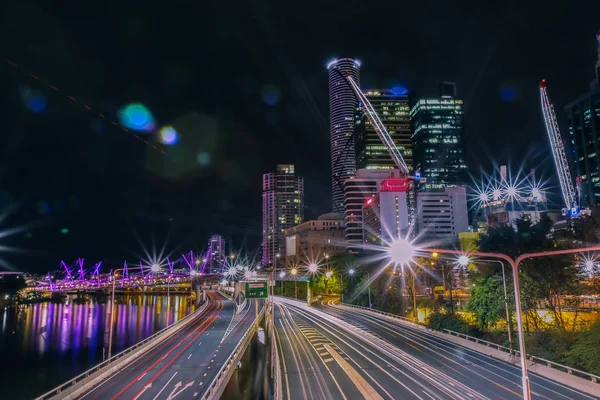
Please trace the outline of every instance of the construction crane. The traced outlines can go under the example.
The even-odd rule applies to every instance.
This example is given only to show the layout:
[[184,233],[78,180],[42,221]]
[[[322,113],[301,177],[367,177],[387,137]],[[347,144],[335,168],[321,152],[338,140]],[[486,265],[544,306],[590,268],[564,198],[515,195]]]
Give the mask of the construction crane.
[[566,208],[565,212],[572,216],[576,216],[579,212],[580,206],[573,183],[564,146],[558,125],[554,108],[548,96],[545,78],[539,83],[542,110],[546,128],[552,151],[554,161],[558,175],[563,198]]
[[358,85],[352,78],[348,72],[345,77],[352,89],[359,102],[362,103],[365,114],[371,123],[383,144],[385,145],[392,159],[399,169],[402,174],[408,177],[410,171],[401,154],[397,147],[394,143],[389,133],[365,95],[363,94]]

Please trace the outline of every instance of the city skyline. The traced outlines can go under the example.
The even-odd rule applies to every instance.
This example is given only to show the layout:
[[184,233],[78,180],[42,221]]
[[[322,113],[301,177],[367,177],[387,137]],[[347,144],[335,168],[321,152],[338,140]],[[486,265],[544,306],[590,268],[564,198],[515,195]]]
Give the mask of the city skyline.
[[[538,78],[546,75],[562,129],[567,129],[563,106],[587,90],[597,55],[593,36],[597,28],[590,19],[564,35],[555,35],[538,23],[522,44],[512,36],[487,33],[468,48],[479,49],[472,54],[462,51],[443,64],[424,49],[434,46],[440,37],[422,36],[419,48],[409,44],[412,61],[392,54],[382,58],[380,49],[359,39],[350,44],[339,40],[341,33],[327,39],[327,28],[317,25],[325,44],[323,51],[312,53],[300,44],[298,52],[284,54],[285,74],[258,74],[258,80],[244,69],[239,77],[217,91],[199,74],[192,73],[180,64],[167,67],[165,74],[156,66],[144,66],[148,76],[156,76],[161,83],[154,93],[143,86],[144,82],[128,75],[140,65],[132,60],[117,68],[111,59],[101,60],[101,67],[117,76],[113,86],[96,84],[102,81],[86,58],[63,52],[49,60],[10,46],[17,69],[5,64],[9,89],[4,94],[9,105],[7,135],[19,143],[18,120],[30,118],[23,126],[23,145],[30,149],[32,162],[10,159],[8,168],[23,172],[23,179],[6,176],[1,198],[18,200],[21,207],[0,229],[39,223],[44,227],[27,229],[18,237],[9,238],[10,244],[40,252],[41,260],[8,254],[3,256],[13,265],[33,265],[76,256],[118,260],[139,249],[134,235],[140,231],[144,242],[174,234],[173,242],[186,246],[206,240],[212,230],[221,231],[230,244],[254,248],[260,243],[260,203],[255,177],[279,162],[293,162],[306,178],[306,217],[313,218],[331,210],[322,200],[330,191],[327,108],[328,104],[326,63],[334,55],[355,57],[365,63],[361,71],[362,88],[391,88],[401,85],[425,96],[442,80],[456,80],[467,109],[466,133],[475,137],[467,151],[468,164],[504,162],[507,141],[519,160],[523,153],[532,153],[532,166],[552,173],[536,90]],[[194,151],[193,163],[185,153],[177,157],[178,174],[174,179],[153,173],[166,165],[152,159],[144,144],[113,132],[110,127],[76,108],[66,95],[61,98],[40,82],[50,82],[79,101],[87,101],[95,108],[114,110],[131,101],[143,101],[162,125],[186,116],[184,110],[196,110],[207,120],[202,123],[202,139],[191,144],[185,127],[179,139]],[[18,93],[22,86],[44,94],[48,109],[39,113],[24,108]],[[231,106],[219,93],[236,93],[250,105],[245,112]],[[549,56],[551,50],[561,51],[560,43],[570,44],[568,68],[561,57]],[[96,189],[104,186],[117,195],[115,205],[107,204]],[[191,194],[198,199],[205,188],[216,188],[209,197],[204,195],[199,206],[180,194]],[[504,53],[500,57],[477,41],[486,39]],[[102,39],[86,33],[87,27],[75,27],[92,44]],[[535,48],[525,65],[512,60]],[[252,56],[248,69],[266,71]],[[110,225],[118,222],[124,225],[116,236]],[[57,24],[71,25],[68,17],[56,17]],[[115,254],[110,255],[94,244],[100,242]],[[505,59],[502,69],[493,61],[496,56]],[[85,77],[72,71],[74,67],[91,73]],[[31,44],[38,50],[45,48],[41,39]],[[193,93],[183,89],[182,81],[190,83]],[[489,112],[498,123],[493,126],[487,122]],[[38,167],[43,165],[58,165],[55,171]],[[142,43],[150,32],[141,27]],[[545,10],[551,18],[558,18],[555,10]],[[231,111],[231,119],[215,107]],[[523,10],[538,17],[539,9]],[[410,30],[426,32],[413,24]],[[515,26],[525,29],[520,18]],[[289,36],[294,43],[300,37]],[[42,78],[38,82],[29,73]]]

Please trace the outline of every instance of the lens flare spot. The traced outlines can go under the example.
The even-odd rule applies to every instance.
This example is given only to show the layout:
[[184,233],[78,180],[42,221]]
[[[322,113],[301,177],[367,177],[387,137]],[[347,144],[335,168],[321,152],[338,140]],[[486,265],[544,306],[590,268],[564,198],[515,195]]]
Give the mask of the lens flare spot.
[[67,228],[62,228],[60,231],[61,234],[67,234],[71,231]]
[[21,87],[19,91],[21,99],[26,108],[33,112],[38,113],[43,112],[47,107],[47,103],[45,97],[39,92],[31,89],[27,87]]
[[504,87],[500,89],[500,96],[502,101],[506,103],[510,103],[515,101],[517,96],[517,94],[514,88],[510,87]]
[[279,102],[280,98],[280,92],[278,88],[268,85],[270,86],[265,86],[262,91],[262,98],[264,102],[268,105],[273,106],[277,104]]
[[178,134],[176,130],[171,126],[164,126],[160,131],[160,140],[163,144],[168,145],[173,145],[177,143],[178,141]]
[[126,106],[119,110],[118,117],[121,124],[130,129],[138,131],[143,131],[148,132],[154,130],[155,126],[155,121],[150,111],[143,105],[139,103],[133,103]]
[[206,152],[199,152],[197,156],[197,161],[200,165],[205,166],[209,164],[211,160],[210,154]]
[[38,214],[43,215],[50,213],[51,209],[50,205],[48,202],[41,200],[36,203],[36,210]]

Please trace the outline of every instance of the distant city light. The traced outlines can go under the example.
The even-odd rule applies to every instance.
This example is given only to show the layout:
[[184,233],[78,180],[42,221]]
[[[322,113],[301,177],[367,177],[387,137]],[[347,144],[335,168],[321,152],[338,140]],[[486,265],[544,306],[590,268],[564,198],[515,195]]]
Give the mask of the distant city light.
[[405,265],[409,263],[413,258],[415,254],[415,248],[411,242],[405,239],[401,238],[401,239],[394,240],[390,243],[388,248],[387,253],[391,261],[398,265]]
[[463,267],[465,267],[471,263],[470,259],[466,254],[465,256],[464,254],[459,256],[456,262],[458,266]]

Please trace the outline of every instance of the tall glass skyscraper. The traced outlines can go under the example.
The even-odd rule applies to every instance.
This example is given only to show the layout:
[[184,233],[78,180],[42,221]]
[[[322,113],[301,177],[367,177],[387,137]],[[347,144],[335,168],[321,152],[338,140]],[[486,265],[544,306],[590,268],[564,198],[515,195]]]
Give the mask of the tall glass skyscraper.
[[277,165],[277,172],[263,174],[263,189],[262,193],[263,217],[262,263],[266,266],[274,264],[274,260],[278,252],[283,258],[285,255],[285,230],[300,224],[304,221],[304,179],[295,175],[294,165],[287,164],[285,165]]
[[329,77],[330,123],[331,168],[332,174],[332,207],[334,212],[344,213],[343,203],[344,199],[343,188],[344,181],[354,175],[356,168],[356,159],[354,134],[354,119],[357,102],[355,95],[346,80],[347,73],[351,76],[356,83],[360,85],[359,76],[360,61],[349,58],[331,60],[327,65]]
[[597,35],[598,57],[595,70],[596,78],[591,82],[590,91],[574,101],[566,105],[565,110],[568,116],[569,131],[575,167],[574,172],[581,185],[582,206],[591,206],[600,205],[600,87],[600,31]]
[[442,190],[446,187],[465,185],[468,181],[467,167],[465,159],[465,145],[463,123],[463,101],[456,98],[456,87],[454,83],[444,81],[440,88],[440,98],[426,98],[417,100],[413,106],[410,113],[413,130],[414,173],[420,173],[421,177],[418,189],[420,191]]
[[226,255],[225,240],[219,235],[213,235],[208,242],[208,246],[207,259],[205,273],[214,274],[223,272],[224,263]]
[[[410,108],[407,88],[396,87],[390,90],[369,90],[363,91],[389,133],[394,143],[401,153],[404,160],[411,171],[413,167],[413,160],[411,136]],[[389,170],[398,168],[392,159],[387,148],[382,142],[369,120],[364,114],[360,104],[357,108],[356,121],[356,169],[384,169]]]

